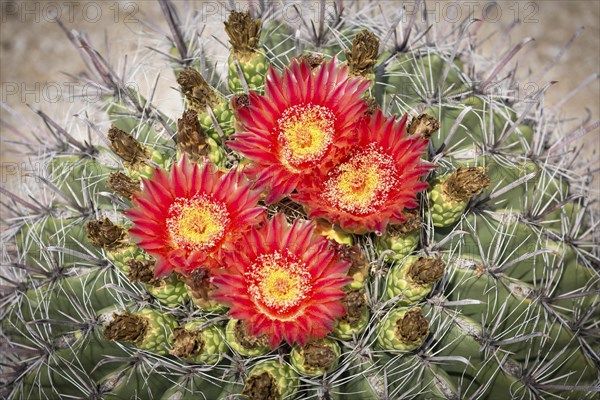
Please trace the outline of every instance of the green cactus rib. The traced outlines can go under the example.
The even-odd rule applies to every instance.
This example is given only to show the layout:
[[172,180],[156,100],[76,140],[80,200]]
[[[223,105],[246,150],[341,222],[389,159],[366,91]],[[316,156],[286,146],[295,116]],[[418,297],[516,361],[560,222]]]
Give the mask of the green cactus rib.
[[[600,284],[596,201],[589,177],[571,166],[577,153],[555,141],[563,126],[536,97],[528,103],[490,90],[490,82],[479,84],[481,70],[468,37],[437,36],[438,26],[426,26],[416,19],[395,27],[388,22],[407,16],[392,10],[384,21],[377,7],[352,4],[301,14],[297,23],[289,23],[290,9],[271,8],[235,14],[229,22],[231,53],[209,56],[198,20],[209,16],[169,1],[160,1],[171,33],[161,39],[169,48],[160,52],[172,65],[176,78],[189,71],[210,90],[210,104],[203,104],[192,89],[182,87],[181,109],[194,110],[193,126],[182,126],[180,115],[169,116],[154,105],[154,89],[145,94],[124,84],[131,75],[120,75],[83,36],[70,31],[67,37],[81,50],[103,95],[99,109],[108,117],[103,123],[86,119],[87,127],[99,137],[80,142],[43,112],[38,112],[57,142],[39,150],[45,169],[32,183],[41,196],[9,197],[14,218],[4,220],[2,287],[14,289],[2,297],[0,335],[8,372],[0,387],[0,397],[15,399],[134,399],[189,400],[407,399],[596,399],[600,390],[600,338],[597,326],[600,319]],[[330,336],[300,347],[283,345],[271,350],[267,337],[253,337],[212,298],[209,275],[153,277],[154,260],[127,237],[128,222],[123,214],[156,166],[169,169],[182,153],[191,152],[195,163],[207,157],[222,169],[241,168],[247,162],[226,145],[231,135],[242,129],[235,113],[253,99],[244,92],[262,92],[270,67],[280,71],[296,57],[304,57],[314,66],[335,56],[340,65],[353,64],[373,82],[369,93],[386,115],[409,113],[409,121],[419,121],[423,112],[439,130],[432,130],[426,159],[436,168],[425,178],[430,188],[421,194],[412,218],[379,234],[351,235],[322,220],[317,229],[352,267],[343,303],[347,315],[336,321]],[[450,174],[473,169],[484,171],[490,182],[459,201],[448,200],[441,186]],[[305,210],[288,200],[268,208],[269,212],[284,211],[290,219],[306,218]],[[125,309],[130,319],[141,323],[139,331],[123,325],[107,336],[106,331]],[[351,49],[358,36],[369,49],[354,54]],[[435,262],[423,270],[410,269],[422,259]],[[90,236],[91,223],[103,236]],[[461,33],[461,25],[446,31]]]

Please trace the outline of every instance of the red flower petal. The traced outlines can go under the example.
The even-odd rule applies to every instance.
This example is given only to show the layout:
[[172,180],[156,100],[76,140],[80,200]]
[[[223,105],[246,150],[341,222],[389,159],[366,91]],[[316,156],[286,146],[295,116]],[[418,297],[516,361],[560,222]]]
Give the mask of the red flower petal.
[[427,188],[427,184],[420,180],[421,176],[429,171],[430,166],[422,162],[420,158],[427,142],[420,137],[407,135],[405,127],[406,115],[398,123],[392,118],[386,119],[380,110],[368,120],[363,119],[357,128],[359,139],[357,143],[338,164],[327,170],[320,170],[312,176],[305,178],[299,186],[297,194],[292,195],[293,199],[307,207],[309,218],[323,218],[332,223],[338,224],[344,229],[352,233],[383,232],[389,222],[402,222],[402,209],[416,207],[416,194]]
[[303,177],[333,161],[354,140],[354,126],[368,108],[361,97],[369,85],[369,81],[360,77],[349,77],[347,66],[337,67],[335,59],[312,70],[306,61],[295,60],[280,74],[271,68],[266,82],[264,97],[251,92],[249,106],[240,109],[237,116],[243,127],[243,132],[235,134],[229,146],[253,161],[257,183],[269,189],[266,202],[274,202],[293,192]]
[[[341,301],[344,295],[342,288],[349,282],[347,275],[349,264],[339,258],[337,254],[328,248],[326,239],[313,234],[316,225],[314,221],[296,221],[290,227],[283,214],[279,214],[260,228],[253,228],[250,233],[242,238],[235,251],[224,251],[224,269],[214,270],[213,281],[217,288],[212,297],[230,307],[230,316],[239,319],[246,319],[254,334],[269,334],[272,348],[277,346],[283,338],[289,343],[304,343],[312,337],[322,337],[332,330],[334,320],[345,313]],[[316,256],[316,250],[323,255]]]
[[199,167],[183,157],[168,173],[157,168],[152,179],[144,181],[143,190],[133,198],[134,207],[124,212],[135,226],[129,230],[140,247],[158,259],[155,274],[163,275],[175,270],[181,273],[188,273],[192,270],[202,266],[212,268],[219,266],[221,249],[228,246],[263,218],[264,209],[257,206],[260,193],[251,189],[251,185],[243,179],[242,172],[234,171],[223,173],[210,163]]

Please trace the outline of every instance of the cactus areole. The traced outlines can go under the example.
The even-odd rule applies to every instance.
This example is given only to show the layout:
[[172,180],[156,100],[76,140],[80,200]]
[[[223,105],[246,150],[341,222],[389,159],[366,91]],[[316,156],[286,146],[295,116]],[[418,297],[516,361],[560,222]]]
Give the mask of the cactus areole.
[[[426,20],[428,2],[416,1],[411,14],[402,7],[381,7],[373,2],[322,2],[317,15],[303,2],[284,8],[277,2],[250,2],[246,12],[228,12],[222,32],[203,32],[212,5],[194,11],[194,2],[159,1],[167,24],[150,21],[143,27],[169,26],[168,35],[141,43],[161,64],[173,66],[173,75],[160,73],[170,92],[136,91],[123,83],[156,75],[148,57],[134,67],[125,58],[112,66],[83,34],[65,29],[91,69],[83,82],[103,90],[102,104],[78,105],[77,118],[53,118],[38,110],[49,140],[27,146],[28,158],[35,149],[50,172],[17,194],[2,189],[2,202],[12,214],[3,231],[1,337],[3,354],[0,397],[14,399],[300,400],[467,399],[478,400],[597,399],[600,391],[598,322],[600,309],[598,215],[590,205],[599,201],[585,163],[577,167],[575,140],[560,140],[566,118],[542,101],[547,86],[526,102],[514,97],[512,59],[520,47],[503,49],[498,60],[485,60],[478,55],[480,23]],[[171,113],[163,112],[158,100],[168,98]],[[577,131],[590,132],[599,127],[593,122]],[[100,109],[108,117],[95,119]]]

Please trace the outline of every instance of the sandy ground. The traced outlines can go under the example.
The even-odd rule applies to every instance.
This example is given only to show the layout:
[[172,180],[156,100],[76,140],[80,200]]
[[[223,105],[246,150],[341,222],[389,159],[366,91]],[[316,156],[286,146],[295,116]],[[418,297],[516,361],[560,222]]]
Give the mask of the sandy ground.
[[[86,70],[77,53],[53,19],[54,13],[59,13],[66,25],[87,32],[91,40],[110,61],[123,60],[125,54],[134,54],[140,43],[137,32],[148,31],[137,19],[154,20],[161,29],[166,29],[159,5],[153,1],[87,1],[82,0],[66,1],[13,1],[1,0],[0,60],[1,101],[39,125],[41,124],[31,109],[41,109],[52,115],[66,115],[66,120],[81,111],[76,102],[68,98],[69,91],[79,89],[66,74],[80,75]],[[535,37],[516,57],[521,68],[538,70],[550,62],[579,27],[584,26],[584,31],[554,69],[549,72],[538,82],[522,82],[524,89],[551,80],[557,81],[546,97],[547,104],[556,104],[573,88],[600,69],[600,1],[546,1],[506,1],[490,6],[484,1],[428,1],[430,18],[456,18],[459,12],[463,18],[471,11],[484,22],[483,32],[490,32],[501,26],[508,26],[517,20],[521,20],[506,39],[515,44],[525,37]],[[131,55],[127,60],[130,66],[137,64],[151,72],[146,75],[147,81],[137,82],[143,87],[149,86],[160,72],[156,101],[169,116],[176,117],[181,111],[181,103],[173,88],[175,84],[174,76],[169,70],[155,65],[145,65],[145,59],[137,60]],[[584,117],[587,108],[592,115],[591,122],[600,119],[600,81],[596,79],[587,83],[578,96],[562,105],[561,113],[576,122]],[[0,151],[2,166],[2,185],[8,187],[18,184],[19,172],[14,172],[22,159],[6,141],[16,137],[12,131],[0,126],[3,142]],[[598,163],[599,134],[597,130],[587,135],[586,155]],[[217,13],[205,22],[209,30],[221,30],[223,14]],[[397,1],[383,1],[384,8],[402,5]],[[488,46],[485,50],[491,55],[500,51],[496,47]],[[2,110],[2,120],[15,121]],[[28,128],[17,122],[19,129],[26,132]],[[207,2],[215,6],[219,2]]]

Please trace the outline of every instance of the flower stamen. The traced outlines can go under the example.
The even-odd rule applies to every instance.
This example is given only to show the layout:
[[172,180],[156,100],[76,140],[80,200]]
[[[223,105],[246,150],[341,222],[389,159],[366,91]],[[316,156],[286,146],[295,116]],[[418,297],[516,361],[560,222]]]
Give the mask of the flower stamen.
[[325,183],[325,189],[322,195],[324,199],[334,206],[345,211],[360,215],[372,213],[387,200],[387,196],[392,187],[397,184],[397,172],[393,158],[380,150],[373,142],[363,150],[356,152],[345,162],[341,164],[329,173],[328,179]]
[[287,169],[294,171],[299,168],[302,164],[318,162],[324,155],[333,141],[335,117],[332,111],[325,107],[316,105],[309,104],[292,106],[286,109],[278,120],[278,129],[279,133],[278,138],[281,148],[282,162]]
[[205,195],[197,195],[189,199],[185,198],[177,199],[169,209],[169,217],[166,222],[167,226],[172,242],[177,246],[192,251],[205,250],[213,247],[220,242],[223,237],[226,228],[230,221],[229,214],[225,205],[212,199]]
[[245,275],[250,282],[248,290],[254,300],[261,304],[278,313],[285,312],[301,303],[307,296],[310,291],[312,286],[310,282],[311,276],[304,263],[296,259],[291,254],[284,256],[278,252],[270,254],[261,255]]

